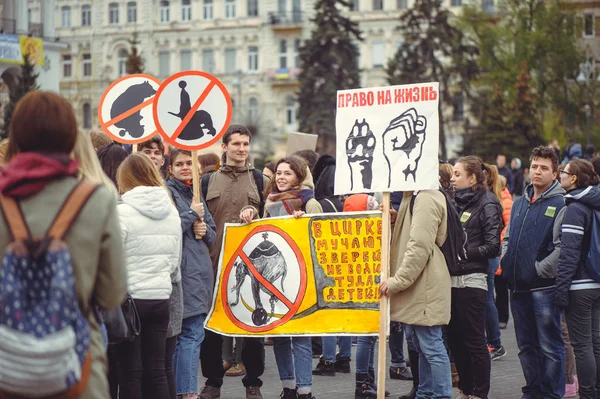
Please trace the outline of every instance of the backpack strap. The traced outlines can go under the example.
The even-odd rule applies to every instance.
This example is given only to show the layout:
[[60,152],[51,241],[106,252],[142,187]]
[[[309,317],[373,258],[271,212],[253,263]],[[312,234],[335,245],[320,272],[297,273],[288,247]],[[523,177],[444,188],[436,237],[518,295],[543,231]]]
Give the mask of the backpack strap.
[[25,221],[21,208],[15,199],[10,197],[0,196],[0,205],[3,216],[6,221],[9,232],[12,237],[12,241],[20,241],[25,240],[31,236],[29,229]]
[[92,194],[95,192],[99,185],[86,180],[83,180],[77,184],[66,199],[51,225],[46,234],[47,237],[51,237],[55,239],[63,239],[71,226]]
[[206,199],[206,196],[208,192],[209,182],[210,182],[210,178],[213,172],[209,172],[211,173],[204,174],[201,179],[201,194],[204,199]]

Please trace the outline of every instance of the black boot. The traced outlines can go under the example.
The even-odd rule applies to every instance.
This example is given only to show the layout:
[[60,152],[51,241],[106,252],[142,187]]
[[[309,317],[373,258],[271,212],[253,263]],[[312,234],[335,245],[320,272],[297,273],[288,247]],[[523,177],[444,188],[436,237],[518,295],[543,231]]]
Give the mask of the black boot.
[[317,399],[311,394],[313,393],[309,393],[307,394],[300,394],[296,397],[299,399]]
[[419,355],[418,351],[409,349],[408,351],[411,364],[411,368],[413,379],[413,387],[418,387],[419,383]]
[[280,396],[280,399],[297,399],[297,393],[296,389],[284,388]]
[[362,399],[377,398],[377,391],[371,386],[370,379],[368,374],[360,374],[356,373],[356,378],[355,399]]
[[345,373],[349,373],[351,372],[350,359],[348,358],[336,358],[335,364],[335,370],[336,372]]
[[323,360],[323,358],[321,358],[315,369],[312,372],[313,375],[330,376],[335,376],[336,369],[334,363],[332,363],[328,361]]
[[[378,388],[377,388],[374,370],[374,368],[369,368],[368,377],[369,383],[372,388],[376,393]],[[391,394],[390,392],[386,390],[385,393],[385,397],[389,397]]]
[[402,395],[398,398],[401,399],[414,399],[416,398],[417,390],[414,386],[413,387],[409,393],[404,395]]

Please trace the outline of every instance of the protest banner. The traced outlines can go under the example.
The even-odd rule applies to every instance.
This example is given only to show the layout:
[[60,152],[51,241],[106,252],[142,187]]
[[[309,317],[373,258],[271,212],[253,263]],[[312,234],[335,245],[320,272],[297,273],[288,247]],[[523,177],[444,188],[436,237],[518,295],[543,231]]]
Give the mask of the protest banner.
[[318,138],[318,135],[314,134],[310,134],[297,132],[288,133],[287,147],[286,156],[289,156],[298,151],[305,150],[311,150],[315,152]]
[[379,211],[340,214],[325,214],[302,217],[298,219],[291,217],[265,219],[246,225],[226,224],[212,307],[207,319],[206,328],[224,335],[237,336],[376,335],[379,329],[379,289],[381,266],[382,217]]
[[[335,194],[341,194],[383,192],[382,257],[381,278],[383,282],[389,277],[390,209],[390,193],[394,191],[411,191],[438,188],[439,108],[439,82],[383,87],[337,91],[336,134],[336,156]],[[378,369],[378,399],[384,399],[385,390],[386,349],[384,343],[389,332],[389,299],[382,296],[380,303]]]

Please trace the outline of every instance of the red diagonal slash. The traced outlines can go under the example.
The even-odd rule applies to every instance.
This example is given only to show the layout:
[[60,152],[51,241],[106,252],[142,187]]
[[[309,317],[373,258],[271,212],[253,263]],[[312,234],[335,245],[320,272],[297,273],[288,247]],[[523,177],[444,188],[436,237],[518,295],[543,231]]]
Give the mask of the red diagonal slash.
[[143,108],[151,104],[152,104],[153,100],[154,100],[154,96],[125,112],[110,120],[102,125],[103,128],[107,128],[121,121],[135,113],[139,111]]
[[242,258],[242,259],[247,266],[249,270],[256,279],[262,284],[283,303],[289,308],[287,309],[292,309],[294,305],[290,301],[270,282],[263,277],[254,266],[246,255],[243,251],[239,250],[237,255]]
[[215,81],[211,80],[200,96],[196,101],[191,107],[187,114],[175,131],[171,139],[175,140],[178,138],[184,128],[190,121],[195,113],[198,109],[202,103],[210,93],[212,89],[216,84]]

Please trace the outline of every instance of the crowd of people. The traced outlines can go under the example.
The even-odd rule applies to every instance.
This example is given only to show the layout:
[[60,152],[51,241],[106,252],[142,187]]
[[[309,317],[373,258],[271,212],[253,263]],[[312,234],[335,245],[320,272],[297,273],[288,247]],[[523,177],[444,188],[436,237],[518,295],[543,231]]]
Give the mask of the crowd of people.
[[[313,399],[313,375],[328,376],[351,372],[352,337],[228,338],[203,328],[210,308],[226,222],[249,223],[260,218],[380,209],[381,196],[375,193],[341,197],[334,195],[335,157],[304,150],[282,158],[258,170],[253,167],[250,151],[251,132],[242,125],[230,125],[222,139],[222,157],[212,153],[200,155],[201,197],[193,194],[193,161],[191,152],[167,147],[158,136],[139,144],[132,153],[100,131],[79,133],[71,105],[56,94],[33,90],[17,104],[11,121],[9,138],[0,144],[0,194],[17,202],[29,235],[25,247],[34,252],[56,250],[54,245],[34,246],[32,237],[43,237],[75,189],[89,182],[95,187],[64,233],[64,246],[69,248],[72,267],[73,300],[90,329],[77,346],[89,346],[88,358],[67,388],[78,388],[79,398],[148,398],[219,399],[224,376],[242,376],[246,399],[261,399],[266,345],[272,345],[283,399]],[[600,158],[585,159],[567,155],[559,166],[559,155],[552,145],[533,149],[526,173],[521,160],[514,157],[509,168],[505,155],[499,155],[494,166],[475,156],[465,156],[439,165],[440,190],[393,193],[391,212],[390,278],[381,282],[380,293],[391,298],[390,378],[413,381],[412,390],[399,398],[452,398],[452,386],[459,388],[458,398],[485,399],[489,396],[491,362],[507,355],[501,339],[511,308],[525,383],[521,396],[526,399],[575,397],[595,399],[600,396],[600,272],[590,255],[600,250],[599,183]],[[375,368],[376,337],[356,337],[355,399],[378,397]],[[112,343],[109,313],[126,301],[135,306],[140,325],[136,336]],[[10,254],[16,253],[14,227],[5,211],[0,224],[0,247],[6,249],[3,274]],[[465,257],[457,263],[449,259],[443,245],[457,234],[467,234],[463,249]],[[20,319],[20,304],[11,303],[0,324]],[[199,364],[205,383],[198,382]],[[313,370],[312,361],[316,355],[320,360]]]

